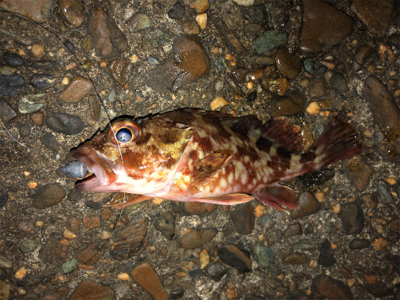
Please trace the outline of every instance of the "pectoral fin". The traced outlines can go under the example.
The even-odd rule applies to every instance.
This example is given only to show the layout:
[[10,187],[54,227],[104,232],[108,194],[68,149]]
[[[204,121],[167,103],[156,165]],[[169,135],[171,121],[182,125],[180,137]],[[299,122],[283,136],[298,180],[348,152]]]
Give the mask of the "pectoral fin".
[[296,193],[289,187],[277,184],[272,184],[274,185],[267,186],[254,193],[254,197],[259,201],[264,204],[266,204],[278,210],[283,211],[284,209],[279,205],[284,205],[294,210],[298,205],[298,197]]
[[131,194],[121,193],[117,193],[110,201],[102,205],[104,207],[109,207],[118,209],[122,209],[133,204],[145,201],[150,199],[153,197],[142,196],[144,195]]
[[254,197],[246,194],[235,193],[237,194],[231,194],[223,195],[218,197],[202,198],[193,198],[190,200],[197,202],[208,203],[212,204],[225,205],[234,205],[248,202],[254,199]]

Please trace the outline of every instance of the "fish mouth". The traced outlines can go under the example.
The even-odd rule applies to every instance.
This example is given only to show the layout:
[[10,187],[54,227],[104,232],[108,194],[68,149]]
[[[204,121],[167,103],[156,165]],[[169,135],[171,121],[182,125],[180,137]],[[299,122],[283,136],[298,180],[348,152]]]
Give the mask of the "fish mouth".
[[94,174],[88,178],[82,180],[77,183],[75,187],[77,191],[94,191],[98,188],[102,186],[107,186],[111,184],[116,181],[118,177],[109,166],[104,159],[99,156],[95,149],[87,145],[81,145],[76,149],[72,150],[70,156],[78,160],[90,169]]

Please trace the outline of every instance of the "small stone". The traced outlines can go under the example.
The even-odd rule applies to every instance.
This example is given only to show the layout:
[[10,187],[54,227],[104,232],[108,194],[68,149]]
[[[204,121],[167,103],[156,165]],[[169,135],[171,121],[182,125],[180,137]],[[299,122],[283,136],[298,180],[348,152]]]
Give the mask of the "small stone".
[[149,263],[145,262],[135,267],[132,273],[132,278],[145,290],[156,300],[165,300],[169,297],[159,278],[157,274]]
[[223,266],[219,264],[213,264],[208,267],[207,272],[210,276],[212,278],[216,281],[220,281],[225,274],[226,274],[228,270]]
[[314,101],[312,102],[310,102],[306,109],[306,111],[310,114],[317,114],[319,113],[321,108],[320,107],[318,103],[319,102]]
[[12,260],[8,259],[5,254],[4,254],[0,252],[0,267],[5,268],[11,268],[12,266]]
[[255,56],[254,58],[254,62],[255,64],[266,65],[274,65],[276,61],[275,60],[274,58],[268,56],[264,56],[260,55],[261,56]]
[[149,17],[144,13],[137,13],[128,21],[130,31],[133,32],[137,32],[141,30],[143,30],[150,27],[151,23]]
[[200,33],[200,29],[196,21],[185,21],[183,24],[183,29],[186,34],[190,34],[195,35]]
[[331,243],[326,239],[325,241],[321,243],[320,248],[320,254],[317,261],[319,265],[321,265],[325,267],[329,267],[335,264],[336,262],[336,258],[335,260],[334,254],[331,247]]
[[61,12],[69,24],[70,24],[75,27],[77,27],[81,25],[84,20],[84,16],[83,5],[81,0],[60,0],[59,3]]
[[236,68],[231,72],[234,78],[239,82],[244,81],[245,78],[249,71],[245,68]]
[[369,194],[363,194],[361,197],[363,201],[368,208],[373,209],[375,208],[378,202],[378,197],[375,195],[371,194],[367,193]]
[[205,30],[205,29],[207,25],[207,14],[205,13],[203,13],[196,16],[196,21],[199,27],[203,30]]
[[349,89],[346,80],[343,75],[339,73],[334,73],[330,79],[330,83],[333,88],[338,91],[342,93],[344,93],[348,91]]
[[370,176],[373,174],[373,169],[370,165],[365,164],[361,156],[358,155],[353,157],[348,161],[347,165],[349,178],[352,183],[357,187],[360,192],[364,191],[368,185]]
[[102,284],[89,280],[85,280],[83,281],[82,281],[69,298],[69,300],[82,300],[86,299],[89,300],[100,299],[109,300],[114,299],[114,292],[110,287],[104,286]]
[[18,67],[24,65],[25,63],[24,59],[20,56],[16,54],[9,52],[4,52],[3,55],[3,59],[7,65],[8,65],[12,67]]
[[246,77],[245,77],[247,82],[251,81],[255,81],[263,77],[264,73],[264,69],[262,68],[255,68],[257,69],[253,69],[247,73]]
[[179,242],[180,246],[189,249],[197,248],[212,240],[218,232],[217,229],[213,228],[199,228],[201,229],[196,229],[192,230],[187,234],[181,237],[180,241]]
[[10,75],[14,75],[17,71],[19,69],[15,68],[5,65],[0,65],[0,73],[1,75],[5,75],[9,76]]
[[289,255],[284,258],[283,263],[285,265],[289,265],[306,264],[307,262],[307,257],[305,254],[299,253],[294,253]]
[[82,222],[83,226],[89,229],[91,229],[96,228],[101,226],[101,221],[99,216],[92,216],[90,217],[86,217]]
[[77,237],[76,234],[72,233],[70,230],[66,229],[65,229],[63,233],[64,237],[68,239],[75,239]]
[[184,16],[185,12],[185,8],[180,2],[176,2],[173,6],[168,12],[168,17],[172,19],[181,20]]
[[31,63],[31,67],[38,69],[51,70],[55,68],[57,64],[57,61],[51,60],[40,60]]
[[38,209],[42,209],[47,208],[53,206],[62,200],[66,195],[66,193],[63,188],[59,184],[55,183],[51,184],[47,184],[43,186],[40,187],[37,192],[33,201],[33,206]]
[[255,219],[254,217],[252,205],[248,202],[237,206],[235,206],[235,210],[230,213],[232,221],[235,227],[236,231],[240,234],[249,234],[253,231],[255,223]]
[[262,267],[267,268],[274,264],[275,256],[275,252],[271,249],[266,247],[258,246],[253,246],[251,249],[251,253],[254,257],[255,259]]
[[57,151],[60,150],[61,146],[60,145],[52,134],[48,132],[49,133],[47,133],[40,137],[40,140],[46,147],[55,152],[59,152]]
[[353,296],[349,287],[342,282],[331,277],[326,275],[318,275],[313,279],[311,288],[313,295],[313,299],[322,297],[330,299],[353,299]]
[[44,122],[44,116],[42,112],[35,112],[31,114],[30,117],[33,123],[37,126],[42,126]]
[[196,9],[197,13],[200,14],[205,13],[208,9],[210,5],[209,1],[207,0],[195,0],[189,3],[190,7]]
[[361,68],[365,63],[371,51],[371,47],[370,47],[367,45],[363,45],[358,48],[356,53],[354,57],[355,62],[359,67],[357,68],[356,66],[356,71],[360,70]]
[[155,223],[155,228],[158,230],[166,237],[171,241],[173,237],[175,232],[175,222],[176,218],[174,214],[170,212],[164,212],[157,216]]
[[221,247],[218,251],[218,255],[221,260],[225,263],[229,265],[242,272],[249,272],[251,269],[250,253],[247,252],[249,251],[244,250],[240,250],[239,248],[234,245],[226,245]]
[[123,60],[117,59],[110,62],[107,67],[116,82],[122,85],[123,85],[128,82],[129,78],[132,76],[133,68],[133,64],[128,60]]
[[81,251],[76,258],[80,263],[88,266],[92,266],[96,264],[103,254],[101,252],[103,244],[99,243],[92,243]]
[[62,101],[71,102],[75,102],[79,101],[85,97],[86,95],[92,91],[94,87],[91,81],[81,76],[75,76],[65,90],[61,93],[60,98]]
[[385,184],[383,181],[378,181],[377,188],[380,201],[385,204],[389,204],[394,203],[393,197],[389,193]]
[[338,269],[345,279],[349,279],[353,278],[353,275],[341,264],[339,264]]
[[121,280],[126,281],[130,279],[130,277],[128,273],[122,273],[118,274],[117,278]]
[[21,89],[25,82],[23,76],[22,76],[18,74],[13,74],[15,75],[0,75],[0,96],[13,96],[18,93]]
[[260,218],[263,215],[266,208],[264,205],[260,204],[258,204],[254,210],[254,214],[256,218]]
[[382,238],[376,238],[374,241],[373,245],[375,250],[378,251],[382,251],[387,245],[387,240],[386,240]]
[[43,107],[43,103],[34,103],[45,96],[43,95],[45,94],[30,94],[32,95],[27,95],[19,100],[18,109],[20,113],[25,114],[36,112],[38,110]]
[[213,110],[213,111],[221,108],[229,104],[223,97],[216,97],[210,104],[211,110]]
[[300,235],[302,234],[302,229],[300,224],[298,223],[290,225],[286,228],[286,229],[284,233],[285,238],[286,237],[290,237]]
[[4,207],[7,204],[8,200],[8,194],[4,193],[5,194],[0,194],[0,208]]
[[0,8],[10,12],[15,12],[24,16],[36,22],[40,23],[48,21],[51,15],[52,10],[54,5],[54,1],[47,0],[43,0],[31,1],[27,2],[24,0],[4,0],[0,2]]
[[319,249],[318,245],[306,239],[303,239],[294,245],[294,251],[304,252],[305,251],[314,251]]
[[285,76],[289,79],[293,79],[297,77],[301,70],[301,64],[299,59],[295,56],[289,53],[288,49],[286,48],[282,48],[280,49],[279,49],[276,55],[276,63],[278,70],[281,74]]
[[285,116],[292,115],[300,113],[304,109],[305,105],[305,98],[300,92],[296,91],[289,91],[283,96],[279,96],[274,99],[271,106],[271,113],[273,117]]
[[400,219],[398,219],[394,221],[389,224],[390,227],[394,230],[400,233]]
[[371,274],[372,275],[366,274],[364,274],[364,278],[368,284],[375,284],[377,279],[375,275]]
[[22,252],[25,253],[29,253],[33,252],[39,247],[40,243],[40,239],[34,238],[36,239],[27,239],[22,242],[19,246]]
[[45,245],[42,245],[39,251],[39,259],[45,263],[57,263],[57,264],[61,262],[60,259],[62,259],[66,258],[68,251],[68,246],[64,245],[57,240],[56,238],[52,237],[51,237],[46,241]]
[[209,263],[209,255],[207,250],[205,249],[203,249],[200,253],[200,257],[201,269],[205,269],[205,268]]
[[38,74],[33,76],[32,77],[30,81],[30,82],[33,87],[39,89],[44,89],[48,88],[52,86],[56,83],[56,80],[53,75],[43,74]]
[[279,29],[275,29],[267,31],[266,31],[253,41],[253,45],[258,55],[262,54],[271,50],[277,47],[285,45],[287,41],[287,37],[285,33],[280,32]]
[[311,98],[317,98],[325,95],[326,91],[326,87],[325,80],[320,78],[316,78],[318,79],[313,79],[310,84],[310,86],[309,93]]
[[26,269],[25,267],[21,267],[21,268],[17,270],[14,276],[15,278],[20,280],[25,277],[26,273]]
[[390,294],[390,292],[386,284],[381,281],[379,281],[374,284],[368,284],[367,283],[366,288],[368,291],[369,292],[376,297],[384,297]]
[[352,249],[359,249],[368,248],[370,245],[370,241],[365,239],[353,239],[349,244],[349,248]]
[[62,269],[65,274],[72,272],[76,267],[78,261],[77,259],[74,259],[70,260],[66,262],[62,265]]
[[315,70],[315,63],[313,59],[309,57],[307,57],[304,61],[303,63],[305,71],[312,75],[314,74]]
[[294,210],[292,211],[291,215],[293,219],[297,219],[306,216],[311,215],[317,212],[321,209],[321,205],[319,202],[311,193],[307,192],[304,192],[300,194],[299,199],[299,203],[298,207]]
[[351,204],[345,205],[344,205],[338,215],[342,222],[343,229],[346,234],[355,234],[360,233],[363,227],[363,212],[361,208],[361,207],[354,203]]
[[46,118],[46,125],[52,130],[56,132],[63,133],[67,135],[71,135],[80,133],[83,129],[84,128],[84,124],[80,117],[77,116],[64,113],[54,113]]
[[202,217],[210,215],[217,207],[217,205],[215,204],[206,203],[194,202],[174,202],[174,211],[181,213],[185,215],[198,215]]
[[254,0],[234,0],[232,1],[241,6],[253,6],[254,4]]

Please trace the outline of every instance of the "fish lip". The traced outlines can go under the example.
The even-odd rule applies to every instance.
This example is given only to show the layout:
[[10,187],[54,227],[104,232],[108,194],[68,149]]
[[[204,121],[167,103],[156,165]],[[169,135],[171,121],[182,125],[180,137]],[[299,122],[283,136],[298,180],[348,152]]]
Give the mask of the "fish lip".
[[81,191],[91,191],[95,188],[99,186],[106,186],[114,182],[117,178],[116,174],[115,174],[102,158],[100,158],[95,149],[88,145],[81,145],[76,149],[72,150],[70,155],[81,162],[93,171],[94,175],[77,183],[76,190]]

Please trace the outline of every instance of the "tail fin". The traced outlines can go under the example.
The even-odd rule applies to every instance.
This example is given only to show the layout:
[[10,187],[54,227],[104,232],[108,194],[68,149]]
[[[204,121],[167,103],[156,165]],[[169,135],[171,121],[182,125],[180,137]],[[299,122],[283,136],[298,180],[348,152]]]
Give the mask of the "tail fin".
[[328,126],[321,135],[309,152],[314,153],[316,156],[314,160],[315,165],[315,169],[319,169],[324,168],[331,164],[349,157],[359,154],[363,148],[353,128],[345,119],[343,115],[338,115],[330,121]]

